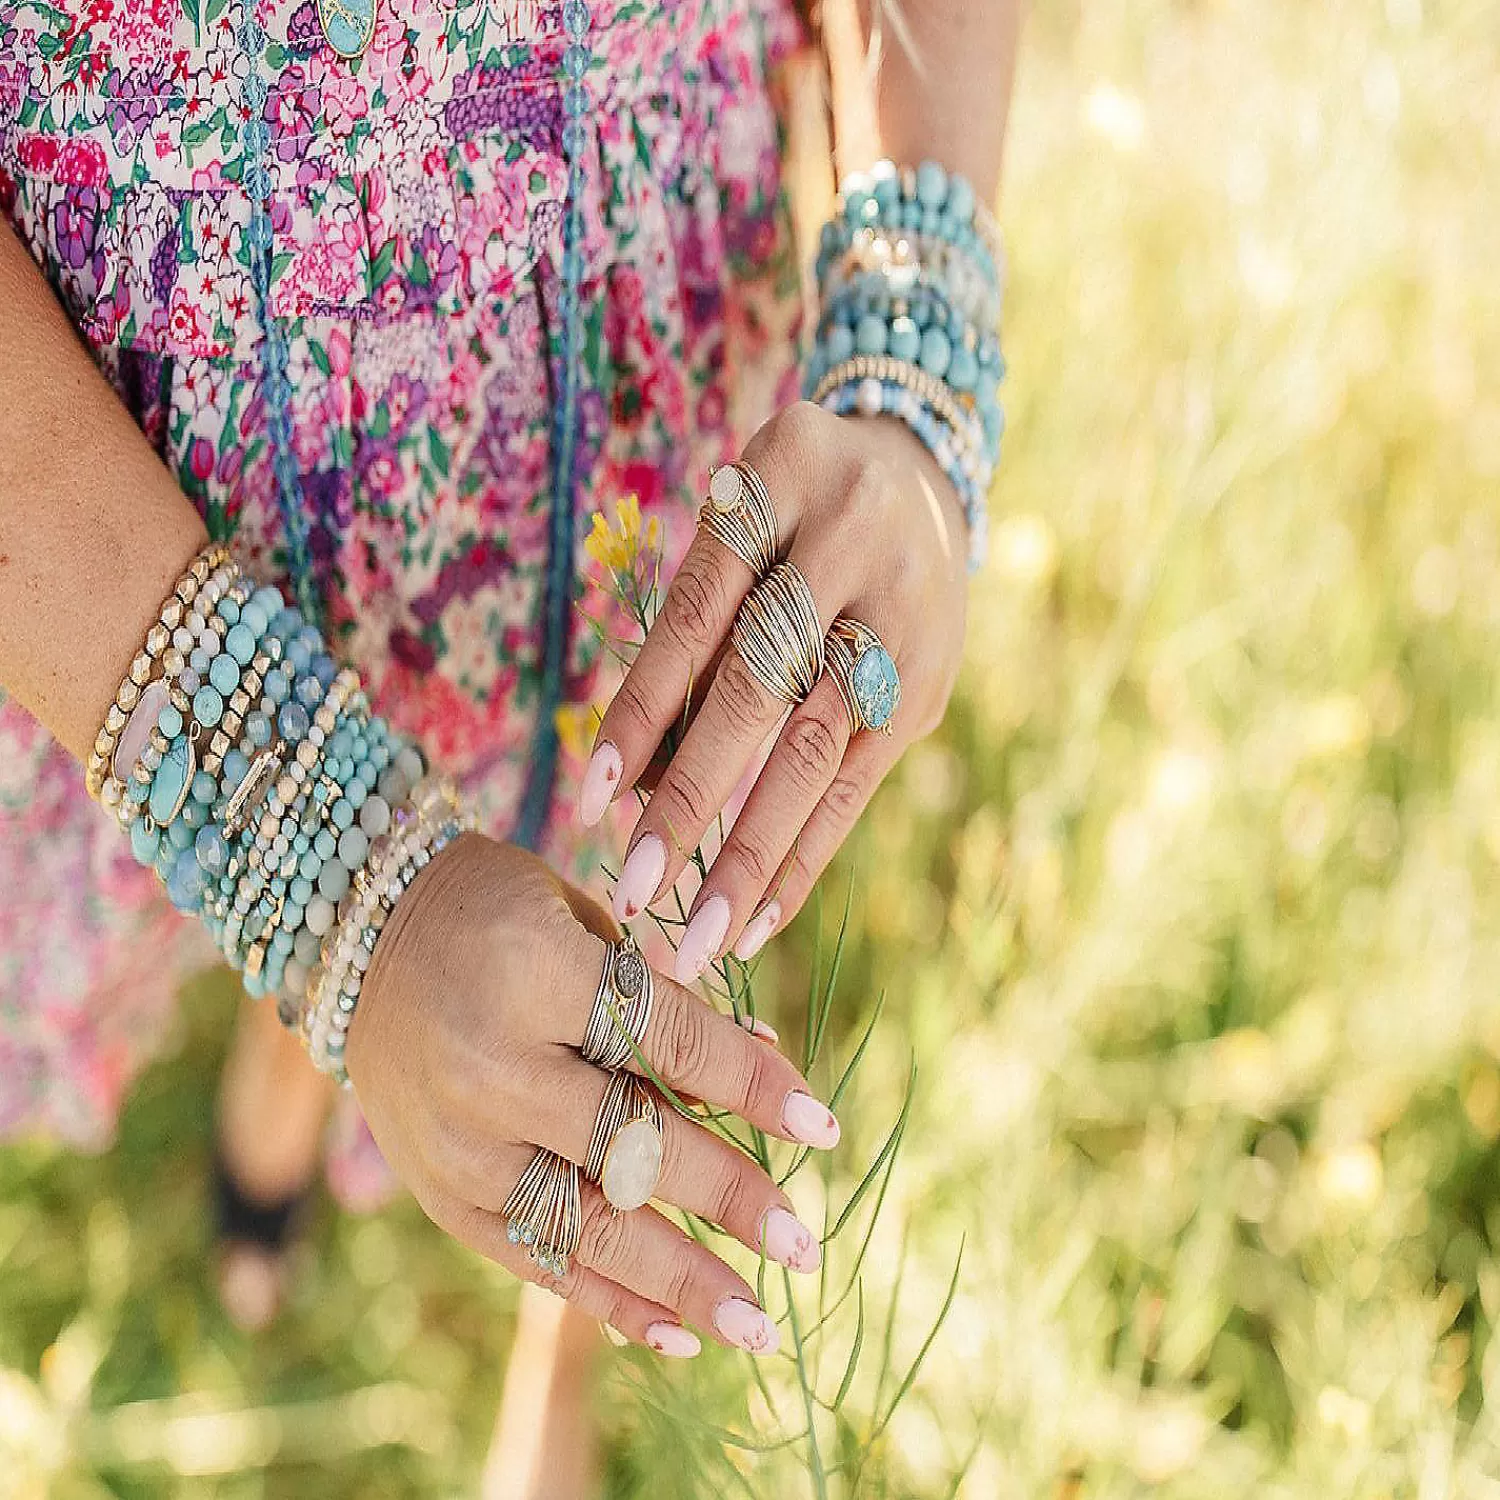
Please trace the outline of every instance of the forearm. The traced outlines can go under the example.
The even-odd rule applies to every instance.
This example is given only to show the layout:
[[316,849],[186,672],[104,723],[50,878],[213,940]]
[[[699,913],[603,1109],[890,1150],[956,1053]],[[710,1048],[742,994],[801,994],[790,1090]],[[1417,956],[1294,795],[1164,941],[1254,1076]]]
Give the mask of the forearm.
[[1003,144],[1014,73],[1021,7],[1018,0],[828,0],[825,11],[838,117],[837,159],[841,173],[865,168],[882,155],[902,165],[932,159],[969,180],[982,202],[993,203],[998,190]]
[[150,447],[73,332],[43,278],[13,233],[0,225],[0,685],[43,722],[75,757],[85,759],[114,694],[173,581],[207,538],[201,519]]

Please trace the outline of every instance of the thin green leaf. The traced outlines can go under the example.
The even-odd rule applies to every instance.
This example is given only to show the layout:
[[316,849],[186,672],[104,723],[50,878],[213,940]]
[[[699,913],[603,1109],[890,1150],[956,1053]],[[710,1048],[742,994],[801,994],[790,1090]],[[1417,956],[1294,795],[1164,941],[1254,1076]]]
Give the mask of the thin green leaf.
[[890,1421],[895,1411],[915,1381],[923,1363],[946,1319],[955,1298],[964,1255],[965,1241],[961,1241],[960,1246],[946,1295],[940,1311],[885,1414],[866,1442],[871,1445],[876,1441]]
[[898,1148],[908,1120],[913,1100],[917,1075],[917,1064],[914,1056],[910,1068],[908,1083],[899,1116],[872,1164],[853,1192],[835,1224],[830,1236],[836,1238],[859,1205],[881,1166]]
[[810,1068],[814,1065],[819,1054],[833,1002],[835,990],[848,934],[853,898],[853,880],[851,876],[846,892],[846,900],[827,980],[818,1002],[816,1023],[813,1033],[806,1066]]
[[841,1408],[854,1379],[863,1342],[864,1332],[864,1318],[862,1280],[859,1284],[857,1303],[857,1323],[853,1342],[842,1380],[832,1405],[832,1410],[836,1412]]

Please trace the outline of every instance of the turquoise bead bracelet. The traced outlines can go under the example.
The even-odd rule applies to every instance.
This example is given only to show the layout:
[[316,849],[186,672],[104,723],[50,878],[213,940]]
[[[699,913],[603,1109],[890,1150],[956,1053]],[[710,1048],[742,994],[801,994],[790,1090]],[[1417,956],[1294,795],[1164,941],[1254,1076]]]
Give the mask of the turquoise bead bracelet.
[[[343,1040],[376,935],[405,886],[447,841],[472,824],[450,785],[434,781],[421,754],[374,714],[354,672],[338,670],[319,635],[276,589],[250,585],[221,547],[196,557],[160,612],[95,741],[87,775],[128,830],[136,859],[156,870],[175,906],[199,916],[252,995],[275,994],[280,1018],[303,1032],[319,1066],[342,1077]],[[331,959],[340,977],[334,996],[321,984]],[[358,915],[362,923],[351,949],[348,926]]]
[[968,523],[970,570],[983,560],[987,530],[986,496],[998,458],[1004,425],[998,390],[1005,371],[998,338],[1003,258],[997,234],[968,182],[930,161],[903,171],[886,162],[844,181],[837,216],[823,229],[816,264],[821,313],[803,371],[804,395],[840,415],[895,416],[927,447],[960,496]]

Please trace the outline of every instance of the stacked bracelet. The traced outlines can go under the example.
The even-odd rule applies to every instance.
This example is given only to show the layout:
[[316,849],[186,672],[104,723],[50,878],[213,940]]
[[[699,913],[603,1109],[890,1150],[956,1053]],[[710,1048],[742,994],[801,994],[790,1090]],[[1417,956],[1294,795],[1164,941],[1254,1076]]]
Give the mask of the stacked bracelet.
[[318,1066],[344,1081],[343,1040],[377,936],[402,892],[439,849],[472,823],[451,786],[432,777],[420,752],[373,712],[355,672],[337,668],[319,635],[277,589],[252,585],[222,547],[206,548],[179,579],[113,702],[88,764],[89,789],[115,812],[139,862],[156,870],[175,906],[199,917],[251,995],[275,994],[281,1020],[304,1037]]
[[845,181],[838,215],[824,228],[817,264],[821,308],[815,341],[804,368],[804,394],[839,414],[892,415],[906,423],[932,453],[961,496],[969,526],[971,567],[982,559],[986,534],[986,495],[998,460],[1004,422],[997,392],[1005,370],[998,339],[1003,260],[997,231],[967,182],[931,162],[903,171],[884,161],[870,172]]

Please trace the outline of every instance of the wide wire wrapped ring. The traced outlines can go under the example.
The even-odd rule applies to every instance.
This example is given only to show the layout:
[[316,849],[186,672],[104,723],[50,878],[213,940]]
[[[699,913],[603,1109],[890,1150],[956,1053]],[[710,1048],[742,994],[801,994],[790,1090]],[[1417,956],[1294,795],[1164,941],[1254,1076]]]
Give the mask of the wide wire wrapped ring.
[[777,564],[745,598],[735,619],[731,634],[732,643],[753,675],[772,697],[790,704],[800,703],[811,693],[823,671],[825,647],[815,600],[803,574],[790,561]]
[[524,1246],[531,1260],[558,1278],[565,1276],[582,1237],[582,1213],[579,1166],[546,1149],[538,1149],[503,1205],[502,1215],[508,1220],[507,1237],[511,1244]]
[[584,1061],[611,1071],[625,1067],[643,1042],[654,1001],[654,976],[629,933],[621,941],[608,944],[603,969],[580,1049]]
[[752,466],[742,461],[715,470],[711,477],[708,496],[700,511],[699,520],[703,528],[739,557],[757,578],[764,576],[775,564],[778,549],[776,514],[766,486]]
[[583,1169],[585,1177],[599,1185],[607,1202],[617,1211],[632,1211],[651,1201],[661,1174],[663,1155],[662,1113],[653,1091],[633,1073],[612,1073],[596,1118]]
[[870,728],[890,735],[893,720],[901,699],[900,677],[893,658],[874,629],[851,617],[838,616],[832,625],[825,643],[826,666],[837,687],[849,716],[852,734]]

